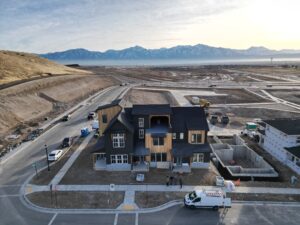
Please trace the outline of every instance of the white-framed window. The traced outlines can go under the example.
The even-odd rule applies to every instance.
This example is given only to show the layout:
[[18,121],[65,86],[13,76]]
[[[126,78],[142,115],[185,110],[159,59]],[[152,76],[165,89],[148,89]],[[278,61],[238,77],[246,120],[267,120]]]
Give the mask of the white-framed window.
[[172,135],[172,139],[174,139],[175,141],[176,137],[176,133],[173,133]]
[[180,133],[180,139],[183,140],[184,138],[184,133]]
[[194,153],[193,156],[193,162],[204,162],[204,154],[202,153]]
[[163,146],[164,144],[164,137],[153,137],[153,146]]
[[113,148],[124,148],[125,146],[125,134],[123,133],[114,133],[116,134],[112,134]]
[[167,160],[167,153],[151,153],[151,162],[166,162]]
[[202,135],[200,134],[191,134],[191,143],[195,144],[202,143]]
[[138,124],[140,128],[143,128],[144,126],[144,118],[138,118]]
[[111,163],[114,164],[121,164],[126,163],[127,165],[128,161],[128,155],[124,154],[120,154],[116,155],[111,155]]
[[144,129],[139,129],[139,139],[144,139]]

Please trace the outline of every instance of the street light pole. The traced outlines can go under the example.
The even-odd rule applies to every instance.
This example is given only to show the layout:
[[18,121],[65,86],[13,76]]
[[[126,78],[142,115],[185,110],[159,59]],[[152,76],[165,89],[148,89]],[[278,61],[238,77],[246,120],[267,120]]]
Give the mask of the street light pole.
[[50,171],[49,161],[48,157],[48,153],[47,144],[45,144],[46,158],[47,159],[48,171]]

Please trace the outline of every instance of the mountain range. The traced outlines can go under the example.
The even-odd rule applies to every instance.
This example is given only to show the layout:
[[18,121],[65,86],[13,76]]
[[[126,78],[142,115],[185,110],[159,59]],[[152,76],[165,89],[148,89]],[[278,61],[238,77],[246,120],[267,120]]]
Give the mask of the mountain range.
[[80,48],[67,50],[65,51],[48,53],[44,54],[40,54],[40,56],[48,59],[55,60],[68,60],[103,59],[103,60],[110,59],[115,59],[120,60],[124,59],[128,60],[135,59],[213,59],[236,58],[268,57],[300,57],[300,50],[292,50],[288,49],[282,50],[273,50],[263,47],[251,47],[247,49],[243,50],[209,46],[201,44],[190,46],[192,45],[181,45],[169,48],[149,49],[144,48],[139,46],[136,46],[120,50],[108,50],[104,52],[96,51],[90,51],[86,49]]

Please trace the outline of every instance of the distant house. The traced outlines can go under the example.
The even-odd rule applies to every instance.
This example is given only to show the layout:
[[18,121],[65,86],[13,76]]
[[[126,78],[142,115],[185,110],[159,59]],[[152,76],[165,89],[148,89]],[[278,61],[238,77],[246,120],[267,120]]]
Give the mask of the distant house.
[[149,167],[169,169],[180,172],[190,172],[191,168],[208,168],[210,159],[211,148],[207,141],[207,133],[209,129],[206,119],[203,107],[172,107],[168,104],[138,105],[134,105],[129,108],[124,108],[120,106],[119,102],[115,101],[113,103],[99,107],[97,111],[98,115],[100,131],[100,138],[104,140],[102,145],[94,154],[94,169],[118,170],[148,171]]
[[275,119],[273,120],[265,120],[261,123],[259,123],[260,127],[259,132],[261,137],[260,140],[260,145],[267,151],[280,161],[292,169],[300,175],[300,119]]

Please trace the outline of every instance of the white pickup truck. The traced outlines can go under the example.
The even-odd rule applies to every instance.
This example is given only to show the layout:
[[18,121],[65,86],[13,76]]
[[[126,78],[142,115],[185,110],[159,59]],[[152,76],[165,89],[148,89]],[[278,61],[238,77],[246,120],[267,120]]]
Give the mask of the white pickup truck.
[[230,198],[226,198],[226,194],[224,191],[220,190],[195,190],[185,196],[184,201],[185,206],[189,208],[214,208],[212,209],[217,210],[220,208],[231,208],[231,200]]

